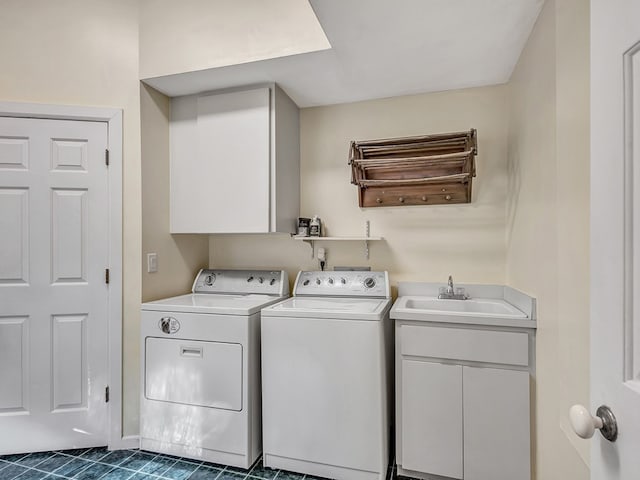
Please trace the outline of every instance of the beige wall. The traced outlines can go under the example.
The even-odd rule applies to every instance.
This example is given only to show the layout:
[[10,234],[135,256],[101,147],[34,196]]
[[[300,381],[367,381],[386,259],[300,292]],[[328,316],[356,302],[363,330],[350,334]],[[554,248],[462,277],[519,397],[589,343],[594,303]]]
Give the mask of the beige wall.
[[[142,159],[142,301],[148,301],[180,294],[190,290],[195,274],[199,269],[207,266],[209,249],[207,235],[169,235],[169,117],[170,103],[169,98],[142,83],[141,89]],[[146,254],[153,252],[158,255],[158,272],[148,274]]]
[[[141,99],[142,191],[142,301],[148,301],[180,294],[190,290],[195,274],[199,269],[207,266],[209,249],[207,235],[169,235],[169,115],[170,103],[169,98],[142,83],[140,89]],[[147,273],[147,254],[152,252],[158,254],[158,271],[154,273]]]
[[138,72],[138,6],[129,0],[4,0],[1,7],[0,22],[0,99],[6,101],[115,107],[123,109],[123,139],[124,143],[123,172],[123,299],[124,403],[124,434],[137,434],[138,370],[132,371],[132,365],[137,365],[137,345],[141,289],[140,274],[141,229],[140,218],[140,130]]
[[[365,260],[363,242],[325,242],[329,268],[339,265],[369,265],[374,269],[389,270],[393,284],[401,280],[445,281],[450,273],[457,282],[504,283],[505,255],[506,150],[507,111],[505,86],[490,87],[401,97],[301,110],[301,216],[318,214],[323,220],[327,236],[363,235],[365,220],[371,220],[371,235],[384,237],[384,241],[371,242],[371,259]],[[350,184],[350,168],[347,164],[349,141],[464,130],[477,127],[479,137],[478,176],[474,182],[473,203],[464,205],[362,209],[358,207],[357,188]],[[319,269],[307,245],[284,236],[217,235],[210,238],[210,265],[217,267],[283,267],[294,278],[298,269]]]
[[140,78],[148,78],[163,75],[193,71],[309,52],[329,48],[329,43],[308,2],[297,0],[231,0],[141,0],[140,49]]
[[589,303],[589,162],[588,137],[589,133],[588,44],[589,20],[588,3],[580,0],[548,0],[523,52],[509,84],[510,119],[509,140],[509,191],[507,237],[507,283],[537,297],[538,305],[536,408],[536,466],[538,479],[588,479],[588,442],[578,440],[567,425],[567,410],[572,403],[589,404]]
[[557,201],[558,247],[558,361],[560,380],[559,414],[561,428],[586,463],[589,463],[590,442],[579,439],[573,432],[568,422],[567,410],[575,403],[589,405],[590,321],[590,267],[589,263],[590,251],[590,170],[589,166],[590,150],[590,15],[589,2],[582,0],[556,0],[556,120],[557,132],[556,143],[558,188]]

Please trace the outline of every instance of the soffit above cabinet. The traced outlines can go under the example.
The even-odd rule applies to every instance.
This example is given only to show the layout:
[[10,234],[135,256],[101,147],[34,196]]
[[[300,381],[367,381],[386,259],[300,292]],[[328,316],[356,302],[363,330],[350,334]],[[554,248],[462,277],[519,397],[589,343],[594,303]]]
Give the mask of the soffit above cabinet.
[[311,6],[307,1],[295,0],[140,0],[139,64],[141,79],[251,62],[327,49],[330,45]]
[[[276,82],[301,107],[342,103],[371,99],[505,83],[509,78],[545,0],[340,0],[309,0],[330,45],[330,49],[292,55],[284,48],[280,57],[257,61],[248,58],[235,64],[189,72],[142,79],[146,83],[171,97],[263,82]],[[247,25],[247,32],[251,31],[251,25]]]

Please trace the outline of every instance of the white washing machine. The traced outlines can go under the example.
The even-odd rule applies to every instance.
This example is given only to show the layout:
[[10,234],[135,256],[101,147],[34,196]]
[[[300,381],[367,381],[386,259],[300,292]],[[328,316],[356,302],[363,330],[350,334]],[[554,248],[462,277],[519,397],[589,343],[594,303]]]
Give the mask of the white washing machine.
[[256,460],[261,452],[260,321],[261,308],[287,298],[289,286],[287,274],[283,271],[200,270],[190,294],[142,304],[141,333],[141,395],[140,432],[142,449],[246,468]]
[[293,298],[262,310],[262,390],[263,412],[263,461],[266,466],[342,480],[384,480],[387,473],[389,454],[391,390],[393,384],[392,371],[392,331],[389,313],[391,302],[388,276],[386,272],[341,271],[337,272],[300,272],[296,280]]

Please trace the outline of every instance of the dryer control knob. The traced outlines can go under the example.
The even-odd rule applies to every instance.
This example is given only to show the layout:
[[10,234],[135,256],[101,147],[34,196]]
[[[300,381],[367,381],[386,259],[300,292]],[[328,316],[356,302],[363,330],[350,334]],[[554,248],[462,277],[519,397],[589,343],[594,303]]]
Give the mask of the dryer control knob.
[[332,284],[333,286],[334,280],[333,278],[329,278],[328,281],[328,282],[331,286]]
[[318,277],[316,280],[316,284],[319,285],[321,284],[321,281]]
[[254,279],[253,275],[252,277],[251,275],[249,278],[248,276],[247,282],[249,282],[249,283],[253,281]]
[[275,284],[276,280],[277,279],[271,279],[269,283],[271,286]]
[[169,318],[162,318],[160,322],[160,327],[163,332],[164,333],[168,334],[171,333],[170,330],[170,322]]
[[341,284],[345,285],[347,283],[345,278],[341,278]]
[[367,277],[364,281],[364,286],[369,289],[375,287],[376,283],[374,278],[370,277]]
[[211,286],[215,282],[216,276],[215,274],[211,274],[206,276],[204,281],[205,285]]
[[304,281],[303,284],[305,286],[309,285],[310,281],[308,279]]
[[263,277],[259,277],[258,282],[259,280],[260,285],[261,284],[264,282],[264,278]]
[[172,317],[162,317],[159,322],[159,327],[163,333],[168,334],[172,334],[177,332],[180,328],[180,324],[178,320]]

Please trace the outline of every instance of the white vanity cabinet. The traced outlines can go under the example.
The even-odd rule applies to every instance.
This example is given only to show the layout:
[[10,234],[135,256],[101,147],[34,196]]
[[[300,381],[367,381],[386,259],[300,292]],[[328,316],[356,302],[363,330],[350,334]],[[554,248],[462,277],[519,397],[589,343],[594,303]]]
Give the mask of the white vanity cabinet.
[[[530,472],[529,334],[525,332],[487,330],[460,326],[441,327],[396,320],[396,353],[397,463],[407,476],[438,479],[429,475],[468,480],[530,480]],[[416,471],[427,475],[416,475]]]
[[170,233],[247,233],[294,232],[299,210],[299,109],[278,86],[272,84],[253,88],[233,89],[205,94],[176,97],[171,100],[170,135]]

